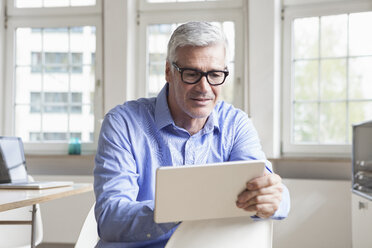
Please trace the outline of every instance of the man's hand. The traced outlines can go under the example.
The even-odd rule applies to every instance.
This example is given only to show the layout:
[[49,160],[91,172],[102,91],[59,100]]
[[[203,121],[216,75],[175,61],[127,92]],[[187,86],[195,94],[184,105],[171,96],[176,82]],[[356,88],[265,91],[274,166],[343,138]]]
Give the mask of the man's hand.
[[282,197],[283,188],[280,176],[276,174],[272,174],[265,172],[264,176],[253,179],[246,183],[246,188],[238,197],[237,203],[236,203],[239,208],[243,208],[247,211],[256,211],[256,215],[262,218],[269,218],[278,210]]

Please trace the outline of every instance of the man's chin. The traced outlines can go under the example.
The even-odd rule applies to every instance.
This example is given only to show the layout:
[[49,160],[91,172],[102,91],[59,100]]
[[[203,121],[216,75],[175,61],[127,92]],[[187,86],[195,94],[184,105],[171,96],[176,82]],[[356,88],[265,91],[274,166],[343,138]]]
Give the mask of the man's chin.
[[197,109],[191,109],[193,110],[189,111],[189,115],[193,118],[197,119],[208,118],[211,113],[213,109],[209,108],[199,108]]

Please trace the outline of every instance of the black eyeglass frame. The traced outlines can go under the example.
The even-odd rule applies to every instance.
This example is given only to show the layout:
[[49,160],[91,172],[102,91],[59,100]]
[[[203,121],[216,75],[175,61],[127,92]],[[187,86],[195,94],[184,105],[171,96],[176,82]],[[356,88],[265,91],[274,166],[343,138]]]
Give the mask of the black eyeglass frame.
[[[191,68],[179,68],[177,64],[173,62],[172,64],[177,70],[181,75],[181,79],[183,83],[190,84],[194,84],[198,83],[201,79],[201,78],[205,76],[207,80],[207,81],[210,85],[215,86],[221,85],[225,82],[226,78],[229,74],[229,71],[227,70],[213,70],[205,72],[202,71],[197,69]],[[183,76],[183,72],[186,70],[191,70],[200,73],[200,77],[194,82],[188,82],[184,81]],[[224,73],[224,78],[222,82],[217,84],[213,83],[210,82],[208,78],[208,74],[213,73],[215,72],[220,72]]]

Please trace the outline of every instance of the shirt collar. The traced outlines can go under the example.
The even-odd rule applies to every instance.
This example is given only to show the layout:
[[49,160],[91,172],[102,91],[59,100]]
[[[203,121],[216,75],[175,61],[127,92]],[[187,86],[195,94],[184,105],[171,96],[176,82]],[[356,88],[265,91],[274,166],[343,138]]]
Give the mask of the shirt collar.
[[[160,92],[157,97],[155,109],[155,121],[157,126],[159,130],[169,125],[175,125],[172,117],[170,111],[167,100],[169,85],[170,84],[166,83]],[[218,107],[218,103],[211,113],[204,126],[202,130],[202,134],[208,133],[214,130],[215,129],[219,130],[218,116],[216,108]]]

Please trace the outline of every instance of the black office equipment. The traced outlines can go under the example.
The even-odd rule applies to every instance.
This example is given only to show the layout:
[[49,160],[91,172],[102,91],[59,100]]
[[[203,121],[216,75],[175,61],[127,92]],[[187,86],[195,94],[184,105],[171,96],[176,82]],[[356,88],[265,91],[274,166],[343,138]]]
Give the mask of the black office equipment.
[[352,169],[352,178],[353,192],[370,200],[372,200],[372,121],[369,121],[354,125],[353,126],[353,138]]
[[27,176],[27,172],[25,164],[25,160],[22,141],[19,137],[0,137],[0,183],[6,183],[27,182],[28,178]]

